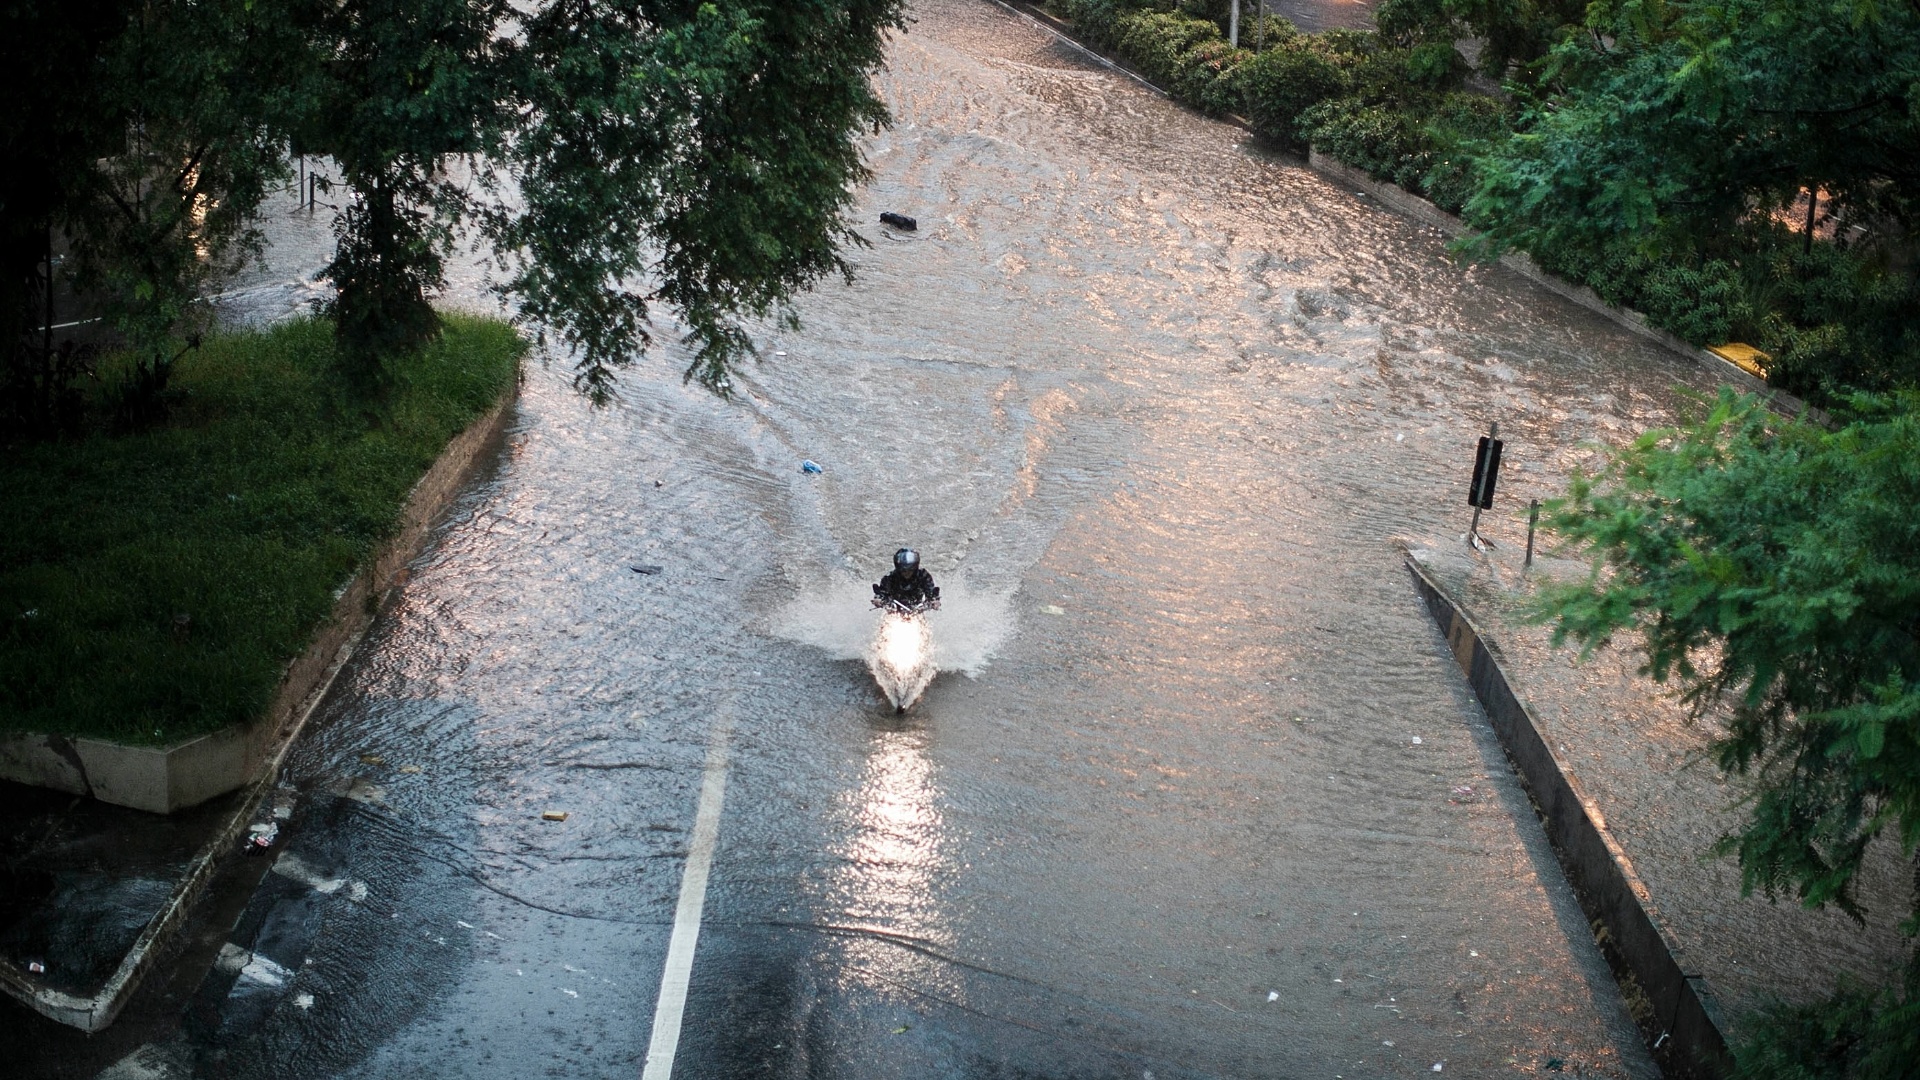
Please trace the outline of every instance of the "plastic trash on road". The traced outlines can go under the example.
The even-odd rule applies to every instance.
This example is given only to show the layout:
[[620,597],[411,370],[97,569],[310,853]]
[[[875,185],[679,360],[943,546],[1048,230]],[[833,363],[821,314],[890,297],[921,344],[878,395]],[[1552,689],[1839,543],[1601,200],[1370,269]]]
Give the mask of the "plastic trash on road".
[[249,855],[263,854],[270,850],[278,837],[279,827],[277,822],[251,825],[248,836],[243,844],[243,851]]
[[44,963],[37,961],[30,961],[27,965],[28,971],[35,974],[44,974],[46,969]]
[[565,822],[569,816],[567,811],[549,810],[542,813],[543,820],[558,822]]
[[823,473],[824,469],[820,464],[810,459],[805,459],[801,465],[801,470],[804,474],[815,475]]
[[648,576],[660,574],[665,569],[661,566],[652,564],[630,565],[631,570],[637,573]]

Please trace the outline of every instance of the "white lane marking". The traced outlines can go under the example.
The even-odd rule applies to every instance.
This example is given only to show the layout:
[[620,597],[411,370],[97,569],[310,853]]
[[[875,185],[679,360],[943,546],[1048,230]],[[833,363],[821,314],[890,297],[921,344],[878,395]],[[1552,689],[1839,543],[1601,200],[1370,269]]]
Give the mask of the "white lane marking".
[[716,846],[727,777],[728,745],[734,712],[730,705],[721,709],[710,734],[702,787],[653,1022],[652,1032],[642,1080],[670,1080],[682,1023],[688,985],[699,932],[711,863]]

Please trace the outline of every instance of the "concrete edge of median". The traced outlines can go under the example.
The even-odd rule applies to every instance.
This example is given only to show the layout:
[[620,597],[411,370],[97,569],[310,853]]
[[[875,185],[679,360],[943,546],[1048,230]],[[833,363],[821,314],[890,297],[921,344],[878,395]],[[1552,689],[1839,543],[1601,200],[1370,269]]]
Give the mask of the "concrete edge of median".
[[405,582],[407,564],[420,553],[435,524],[442,519],[509,430],[520,385],[517,376],[494,407],[454,438],[410,492],[398,532],[380,548],[336,599],[333,613],[309,647],[290,664],[271,709],[252,729],[268,736],[246,738],[255,749],[244,761],[245,775],[221,790],[247,789],[245,796],[217,833],[196,854],[162,908],[147,925],[114,972],[94,995],[83,996],[43,987],[11,961],[0,959],[0,990],[51,1020],[91,1033],[110,1026],[172,935],[180,928],[225,855],[235,849],[274,783],[287,753],[364,638],[382,601]]
[[1589,797],[1569,765],[1553,750],[1534,715],[1513,688],[1502,665],[1478,627],[1411,554],[1405,561],[1419,593],[1486,713],[1512,765],[1528,791],[1562,867],[1622,985],[1623,997],[1643,996],[1651,1016],[1636,1016],[1658,1061],[1669,1077],[1723,1077],[1731,1063],[1718,1004],[1704,977],[1688,967],[1686,955],[1625,852],[1613,836],[1597,803]]
[[[1528,254],[1514,251],[1501,257],[1498,263],[1551,292],[1609,320],[1639,336],[1703,366],[1731,384],[1769,399],[1774,410],[1793,417],[1808,412],[1808,406],[1797,397],[1775,388],[1734,363],[1656,327],[1640,312],[1610,304],[1587,286],[1573,284],[1541,268]],[[1455,239],[1476,232],[1460,218],[1414,193],[1373,176],[1309,147],[1307,168],[1373,199],[1396,213],[1438,229]],[[1131,78],[1171,101],[1171,95],[1129,64],[1079,39],[1073,25],[1027,0],[994,0],[998,5],[1065,40],[1100,63]],[[1249,120],[1229,114],[1216,118],[1253,133]],[[1827,419],[1819,409],[1808,414],[1823,424]]]

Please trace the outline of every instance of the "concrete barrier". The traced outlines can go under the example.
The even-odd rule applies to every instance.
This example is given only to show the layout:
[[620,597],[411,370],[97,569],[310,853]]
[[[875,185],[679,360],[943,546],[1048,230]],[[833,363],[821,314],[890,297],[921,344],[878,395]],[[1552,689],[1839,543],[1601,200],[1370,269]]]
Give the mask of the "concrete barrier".
[[332,614],[307,649],[290,662],[271,706],[262,720],[160,748],[119,747],[109,743],[44,735],[14,736],[0,745],[0,776],[162,813],[244,787],[248,792],[216,834],[200,849],[162,908],[148,924],[111,977],[92,995],[84,996],[48,989],[8,961],[0,960],[0,989],[40,1014],[90,1033],[106,1028],[130,998],[165,943],[184,922],[225,855],[235,851],[273,783],[288,750],[354,652],[388,592],[404,583],[404,567],[420,552],[430,532],[509,430],[518,389],[517,378],[496,406],[455,437],[409,494],[398,530],[338,593]]
[[1689,968],[1684,951],[1662,919],[1651,895],[1608,828],[1602,810],[1584,791],[1573,771],[1547,741],[1538,722],[1514,691],[1496,655],[1473,623],[1416,560],[1406,560],[1417,589],[1486,712],[1514,768],[1530,794],[1558,858],[1629,998],[1636,989],[1647,1003],[1637,1019],[1668,1077],[1721,1077],[1727,1073],[1730,1063],[1717,1003],[1704,978]]

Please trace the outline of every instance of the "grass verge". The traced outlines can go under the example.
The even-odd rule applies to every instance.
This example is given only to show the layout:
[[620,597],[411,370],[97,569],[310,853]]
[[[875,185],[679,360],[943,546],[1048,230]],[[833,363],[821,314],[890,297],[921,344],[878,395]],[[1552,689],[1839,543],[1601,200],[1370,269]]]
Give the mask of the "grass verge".
[[160,429],[15,448],[0,460],[0,504],[9,510],[0,538],[0,731],[39,731],[157,746],[259,717],[272,698],[285,665],[305,647],[332,609],[335,592],[395,528],[408,493],[452,438],[494,405],[516,376],[525,342],[503,322],[448,315],[441,339],[399,368],[389,398],[376,411],[357,405],[336,387],[331,326],[308,319],[267,330],[221,333],[181,359],[173,376],[173,417]]

